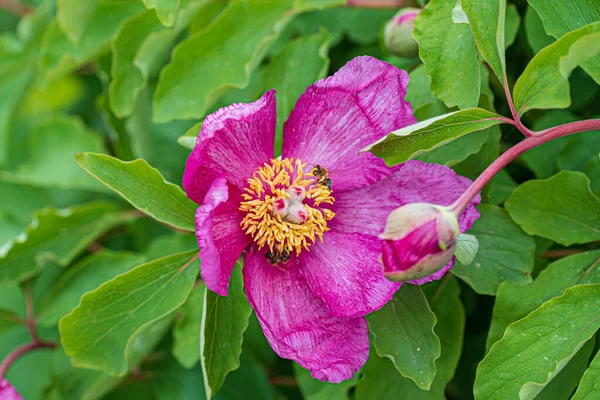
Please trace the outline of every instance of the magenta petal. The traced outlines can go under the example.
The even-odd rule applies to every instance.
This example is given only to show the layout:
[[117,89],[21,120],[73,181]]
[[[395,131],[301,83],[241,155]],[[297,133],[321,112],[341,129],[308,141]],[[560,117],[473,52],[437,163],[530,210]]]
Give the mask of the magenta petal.
[[237,260],[245,248],[251,243],[252,239],[239,228],[243,216],[238,209],[241,199],[241,194],[236,188],[228,184],[224,177],[219,177],[211,185],[205,197],[204,202],[197,210],[195,217],[196,225],[196,234],[200,248],[201,270],[201,275],[208,288],[219,295],[227,295],[230,277]]
[[203,122],[201,130],[197,138],[195,147],[187,161],[183,178],[183,185],[188,197],[197,203],[201,204],[211,182],[222,174],[241,191],[257,168],[274,157],[274,138],[276,126],[276,105],[274,90],[266,92],[257,102],[246,104],[234,104],[221,109],[207,116]]
[[299,271],[310,287],[314,295],[323,300],[333,315],[343,317],[352,317],[363,316],[380,308],[390,300],[401,284],[388,281],[384,276],[379,256],[381,252],[381,242],[377,237],[359,234],[345,234],[334,232],[327,232],[324,236],[324,242],[315,244],[310,247],[310,252],[302,252],[299,259]]
[[[332,230],[349,233],[360,232],[372,235],[378,235],[383,232],[387,218],[390,212],[404,204],[421,202],[445,206],[451,205],[466,189],[472,181],[457,174],[448,167],[436,164],[430,164],[419,161],[409,161],[399,166],[399,170],[386,179],[369,186],[353,190],[341,192],[334,192],[336,201],[332,208],[336,215],[328,224]],[[465,233],[479,216],[476,206],[480,201],[479,194],[470,204],[458,220],[461,233]]]
[[257,316],[270,345],[281,357],[291,359],[310,371],[312,376],[317,379],[336,383],[352,378],[367,360],[369,349],[369,333],[365,318],[343,318],[330,316],[329,311],[323,302],[313,296],[310,289],[301,277],[293,260],[284,265],[283,270],[270,265],[264,256],[264,252],[252,245],[245,257],[244,278],[247,297]]
[[23,400],[19,393],[16,390],[9,382],[4,379],[0,377],[0,400]]
[[352,189],[376,182],[392,173],[393,169],[387,168],[382,160],[369,153],[358,153],[361,149],[378,140],[392,131],[416,122],[410,104],[404,100],[409,79],[407,73],[389,64],[371,57],[357,57],[349,62],[331,77],[318,81],[309,87],[299,99],[284,127],[283,157],[296,157],[307,163],[322,165],[330,171],[334,191]]

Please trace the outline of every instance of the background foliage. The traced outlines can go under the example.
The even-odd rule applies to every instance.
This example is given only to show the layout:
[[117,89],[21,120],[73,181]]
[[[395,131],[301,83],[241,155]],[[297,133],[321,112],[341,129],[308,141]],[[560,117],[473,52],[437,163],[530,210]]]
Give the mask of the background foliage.
[[[444,164],[472,179],[523,135],[513,127],[490,120],[495,113],[510,115],[503,86],[514,87],[515,102],[526,126],[536,130],[599,115],[600,3],[596,0],[510,0],[503,17],[503,0],[494,0],[431,0],[415,22],[414,38],[420,43],[420,57],[398,58],[381,47],[380,31],[397,10],[345,7],[343,0],[29,0],[17,11],[0,8],[0,317],[0,358],[31,339],[23,323],[27,298],[33,302],[40,337],[59,343],[56,349],[31,352],[12,365],[6,377],[26,399],[302,399],[427,399],[596,398],[600,375],[596,330],[600,325],[600,134],[592,132],[559,139],[526,153],[493,179],[484,191],[480,218],[469,232],[479,239],[479,252],[468,266],[457,263],[446,279],[420,287],[404,285],[391,302],[368,318],[373,338],[370,359],[354,380],[337,385],[320,383],[299,366],[278,358],[269,346],[244,296],[239,266],[227,299],[206,291],[199,277],[193,218],[195,206],[179,188],[184,164],[205,115],[229,103],[255,101],[266,89],[277,88],[279,133],[298,96],[314,81],[331,74],[356,55],[372,55],[409,71],[411,79],[407,97],[420,121],[453,111],[450,130],[434,123],[413,133],[413,148],[399,136],[372,150],[391,164],[414,158]],[[492,31],[504,17],[506,25],[502,35]]]

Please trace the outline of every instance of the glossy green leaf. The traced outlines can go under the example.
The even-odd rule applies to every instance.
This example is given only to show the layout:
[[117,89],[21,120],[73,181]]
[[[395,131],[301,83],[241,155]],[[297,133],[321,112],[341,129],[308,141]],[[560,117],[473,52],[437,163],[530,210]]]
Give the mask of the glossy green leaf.
[[364,400],[394,398],[421,399],[426,400],[439,400],[444,398],[446,386],[453,376],[461,355],[462,346],[465,324],[465,312],[460,299],[460,286],[455,278],[450,277],[448,281],[440,281],[423,286],[430,305],[438,321],[433,329],[441,342],[441,357],[436,361],[437,373],[430,390],[421,390],[412,380],[399,375],[390,360],[378,356],[375,350],[371,351],[369,359],[364,368],[365,378],[359,382],[355,393],[357,400]]
[[198,248],[198,243],[195,234],[187,234],[174,233],[165,235],[158,237],[151,241],[146,250],[147,259],[157,259],[175,253],[196,249]]
[[562,296],[548,301],[525,318],[510,325],[502,339],[493,346],[478,367],[474,390],[476,399],[500,399],[513,398],[530,399],[535,397],[566,365],[587,340],[591,338],[600,326],[600,318],[598,314],[600,307],[600,285],[579,285],[566,290]]
[[262,75],[264,88],[274,88],[277,92],[277,124],[276,149],[280,151],[282,140],[283,124],[287,119],[300,95],[315,81],[324,77],[329,66],[328,49],[332,37],[324,31],[316,35],[301,37],[291,42],[276,56],[272,60]]
[[112,1],[99,2],[92,16],[88,18],[87,25],[81,36],[80,42],[71,42],[55,21],[51,23],[44,35],[40,65],[43,80],[53,80],[68,74],[97,56],[106,49],[114,35],[118,32],[122,23],[137,13],[143,10],[143,6],[134,2]]
[[124,162],[110,156],[90,153],[79,153],[76,162],[90,174],[131,203],[134,207],[160,221],[184,230],[195,231],[194,218],[196,204],[192,202],[178,186],[167,182],[158,171],[150,166],[145,160],[141,159],[129,162]]
[[348,400],[351,387],[355,385],[355,380],[344,381],[337,384],[326,382],[321,382],[318,380],[311,377],[310,372],[301,367],[296,363],[293,364],[294,374],[298,382],[299,389],[305,400]]
[[474,224],[469,233],[475,235],[479,242],[479,251],[471,264],[465,266],[455,262],[452,272],[466,282],[477,292],[481,294],[495,295],[500,284],[504,281],[508,281],[525,284],[531,281],[531,275],[534,265],[535,244],[533,239],[522,231],[509,217],[503,209],[492,205],[479,205],[479,209],[481,216]]
[[405,100],[411,103],[413,110],[416,110],[428,104],[439,101],[430,89],[431,81],[426,70],[425,65],[421,64],[411,71],[410,70],[409,77],[410,79],[408,85]]
[[399,164],[426,152],[437,148],[466,134],[488,128],[502,122],[497,114],[477,108],[459,111],[432,118],[406,127],[393,132],[380,141],[364,149],[372,151],[375,155],[384,159],[388,165]]
[[600,131],[593,131],[581,133],[570,138],[571,139],[562,149],[558,156],[557,163],[558,168],[562,170],[584,171],[590,160],[598,158],[600,153]]
[[452,20],[452,9],[456,6],[456,1],[450,0],[432,0],[427,5],[424,10],[420,12],[414,22],[414,37],[419,44],[419,55],[424,64],[431,79],[431,91],[449,107],[457,106],[462,109],[476,106],[479,100],[480,88],[480,74],[475,43],[468,24],[455,24]]
[[[75,368],[61,349],[54,353],[50,370],[50,385],[46,388],[47,400],[77,399],[86,400],[106,399],[105,395],[124,381],[125,378],[108,374],[101,371],[79,368]],[[149,356],[168,330],[174,318],[170,315],[148,325],[139,330],[131,340],[131,344],[128,348],[126,353],[127,363],[130,372],[138,369],[145,358]]]
[[[556,38],[560,38],[570,32],[578,29],[590,24],[600,21],[600,12],[597,4],[595,0],[586,1],[574,0],[528,0],[529,4],[536,9],[543,22],[546,33]],[[586,62],[582,66],[592,77],[597,83],[600,83],[600,55],[588,54],[592,57]],[[589,48],[590,54],[593,50]]]
[[511,195],[518,185],[510,175],[504,168],[491,180],[490,197],[490,204],[500,205],[504,203]]
[[204,305],[206,285],[198,285],[192,291],[186,302],[179,311],[178,319],[173,329],[173,347],[172,351],[173,355],[182,366],[188,369],[194,367],[200,359],[200,333],[202,318],[202,312]]
[[35,213],[32,221],[23,233],[0,249],[0,283],[23,280],[32,276],[39,272],[45,262],[51,260],[62,266],[66,266],[93,241],[107,231],[131,218],[130,214],[120,212],[118,208],[108,204],[98,203],[92,203],[60,210],[49,208],[44,209]]
[[589,179],[582,173],[576,172],[564,171],[546,180],[534,180],[526,182],[518,187],[506,203],[505,207],[513,220],[522,227],[525,232],[547,238],[566,246],[576,243],[586,243],[600,239],[600,199],[591,192]]
[[0,335],[9,330],[15,327],[26,325],[26,321],[24,320],[18,315],[10,311],[5,310],[0,308]]
[[[165,122],[175,119],[190,119],[203,117],[210,106],[223,94],[231,88],[242,88],[248,85],[250,74],[263,58],[269,46],[277,37],[284,23],[291,17],[290,6],[287,1],[260,2],[253,0],[243,0],[229,5],[210,27],[191,36],[179,44],[174,50],[171,61],[162,71],[154,97],[154,110],[153,119],[157,122]],[[211,76],[210,80],[205,80],[205,76]]]
[[562,370],[549,382],[535,398],[537,400],[569,399],[571,395],[577,386],[588,365],[590,356],[594,349],[595,340],[592,338],[585,343]]
[[487,340],[488,349],[502,337],[507,326],[516,321],[526,316],[548,300],[563,293],[565,289],[575,285],[587,283],[600,283],[600,275],[597,267],[600,262],[600,251],[593,251],[569,256],[554,262],[541,272],[534,282],[526,286],[509,282],[505,282],[499,287],[494,307],[493,315]]
[[84,294],[93,290],[106,282],[144,262],[145,258],[142,256],[124,252],[100,251],[85,258],[72,267],[55,282],[40,302],[42,306],[39,311],[39,324],[51,326],[56,325],[59,319],[68,313],[79,304],[81,298]]
[[462,8],[468,17],[471,30],[479,51],[502,83],[505,81],[506,72],[505,45],[506,0],[488,0],[483,4],[477,0],[462,0]]
[[111,72],[112,80],[109,86],[109,97],[111,109],[120,118],[133,114],[139,92],[146,86],[148,80],[168,54],[173,42],[188,24],[192,18],[204,5],[203,0],[188,0],[183,2],[173,26],[166,29],[157,19],[154,11],[141,12],[125,22],[111,45],[112,51],[112,68]]
[[479,250],[479,243],[477,237],[473,235],[467,234],[461,234],[458,238],[456,246],[455,257],[460,263],[464,265],[468,265],[472,263],[476,256]]
[[525,15],[524,25],[527,41],[534,54],[536,54],[542,49],[552,43],[555,39],[547,34],[545,33],[542,21],[537,12],[531,5],[528,5]]
[[128,369],[126,354],[136,332],[153,322],[171,313],[184,303],[193,287],[198,271],[197,251],[194,250],[162,258],[139,266],[105,283],[95,290],[83,296],[79,305],[69,314],[61,319],[59,323],[62,344],[66,354],[71,358],[74,366],[100,370],[115,375],[124,375]]
[[437,372],[435,362],[440,356],[441,352],[440,341],[434,330],[437,321],[420,287],[408,284],[404,284],[389,302],[383,308],[367,316],[370,331],[374,337],[374,345],[378,356],[390,358],[401,375],[412,380],[420,388],[424,390],[430,389]]
[[220,296],[206,289],[203,308],[200,335],[201,362],[207,399],[211,398],[218,392],[229,373],[236,370],[240,365],[240,358],[243,335],[248,326],[249,318],[252,310],[246,299],[243,287],[243,281],[241,264],[238,264],[233,272],[227,297]]
[[168,27],[172,26],[175,22],[176,17],[178,8],[180,4],[180,0],[142,0],[145,6],[150,9],[155,9],[158,18],[162,24]]
[[521,115],[532,109],[565,108],[571,104],[568,79],[573,69],[582,64],[600,51],[600,21],[569,33],[564,36],[538,53],[530,62],[523,73],[516,82],[513,92],[516,111]]
[[600,354],[597,352],[589,367],[585,372],[574,395],[573,394],[572,400],[590,400],[595,399],[600,390]]
[[513,4],[508,4],[506,9],[505,26],[505,48],[510,47],[516,40],[520,25],[521,19],[517,7]]
[[26,185],[13,183],[4,181],[0,181],[0,248],[7,242],[20,234],[30,222],[33,212],[51,204],[50,196],[43,190]]
[[80,41],[87,27],[95,12],[100,0],[88,0],[84,1],[78,0],[57,0],[57,13],[56,18],[58,25],[70,41],[76,42]]
[[99,191],[106,191],[104,187],[94,180],[78,167],[73,155],[82,151],[89,151],[102,153],[106,151],[102,137],[97,133],[88,129],[80,118],[71,116],[59,115],[37,126],[29,137],[29,160],[18,166],[14,173],[3,173],[5,179],[41,187],[55,187],[69,189],[75,189]]

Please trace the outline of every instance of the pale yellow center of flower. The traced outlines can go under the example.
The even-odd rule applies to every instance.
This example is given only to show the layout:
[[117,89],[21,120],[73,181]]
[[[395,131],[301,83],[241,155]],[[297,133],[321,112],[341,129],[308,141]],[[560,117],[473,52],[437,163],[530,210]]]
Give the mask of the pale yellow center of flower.
[[270,164],[266,163],[256,171],[248,181],[248,186],[244,189],[243,200],[240,205],[240,210],[247,212],[241,223],[242,229],[251,236],[259,248],[267,247],[266,256],[272,264],[285,263],[294,252],[299,255],[303,248],[308,251],[311,244],[315,243],[317,238],[322,240],[324,232],[328,231],[327,222],[336,215],[326,206],[334,204],[331,187],[331,180],[326,169],[316,165],[307,173],[304,169],[308,166],[300,160],[286,159],[281,160],[273,159]]

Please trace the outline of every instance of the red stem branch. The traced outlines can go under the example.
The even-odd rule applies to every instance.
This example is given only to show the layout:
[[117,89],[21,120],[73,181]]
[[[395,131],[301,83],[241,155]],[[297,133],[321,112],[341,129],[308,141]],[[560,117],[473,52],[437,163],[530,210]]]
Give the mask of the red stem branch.
[[2,378],[6,373],[11,364],[15,361],[20,357],[30,351],[37,349],[52,349],[56,347],[56,343],[50,342],[41,341],[37,341],[23,345],[17,348],[7,355],[0,366],[0,378]]
[[498,172],[523,153],[531,149],[558,138],[578,133],[600,129],[600,119],[579,121],[550,128],[540,132],[532,132],[532,135],[511,148],[495,160],[471,185],[450,208],[458,217],[469,203]]
[[0,0],[0,8],[5,10],[9,13],[18,16],[23,16],[33,12],[34,8],[26,4],[20,2],[16,0]]
[[412,6],[412,2],[405,0],[347,0],[346,4],[348,7],[367,8],[397,8],[409,6]]

